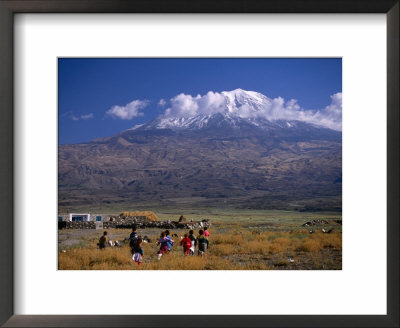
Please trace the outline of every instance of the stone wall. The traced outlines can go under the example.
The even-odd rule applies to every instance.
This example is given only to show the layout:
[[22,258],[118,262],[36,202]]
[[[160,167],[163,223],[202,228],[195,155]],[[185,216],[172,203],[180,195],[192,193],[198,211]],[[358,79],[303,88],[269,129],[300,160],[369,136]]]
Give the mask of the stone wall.
[[174,221],[170,222],[166,221],[158,221],[146,222],[137,224],[138,229],[139,228],[151,228],[172,229],[197,229],[205,227],[210,227],[212,223],[208,220],[202,220],[204,221],[184,222],[179,223],[181,222]]
[[[208,220],[199,221],[191,222],[181,222],[171,221],[173,222],[165,221],[147,221],[146,217],[127,217],[123,218],[115,217],[111,217],[110,221],[103,221],[103,229],[116,229],[120,228],[129,229],[135,225],[139,228],[150,228],[173,229],[196,229],[204,227],[210,227],[212,223]],[[67,221],[58,222],[58,229],[96,229],[96,222],[94,221],[73,222]]]

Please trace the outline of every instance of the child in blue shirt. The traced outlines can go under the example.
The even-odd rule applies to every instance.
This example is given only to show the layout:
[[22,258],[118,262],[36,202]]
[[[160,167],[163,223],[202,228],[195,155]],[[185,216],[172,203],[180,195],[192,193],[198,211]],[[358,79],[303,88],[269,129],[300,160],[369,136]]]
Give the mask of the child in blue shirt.
[[174,244],[174,240],[170,237],[170,233],[168,229],[167,231],[166,229],[165,234],[168,241],[167,242],[168,251],[170,251],[171,248]]

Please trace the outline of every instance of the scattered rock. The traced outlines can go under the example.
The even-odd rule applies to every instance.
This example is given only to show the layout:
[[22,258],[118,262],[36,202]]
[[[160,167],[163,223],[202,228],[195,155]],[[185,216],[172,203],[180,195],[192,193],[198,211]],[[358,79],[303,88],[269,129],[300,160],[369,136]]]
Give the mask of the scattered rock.
[[319,226],[328,224],[328,221],[321,219],[314,219],[316,220],[311,220],[303,224],[302,226],[306,227],[311,226]]

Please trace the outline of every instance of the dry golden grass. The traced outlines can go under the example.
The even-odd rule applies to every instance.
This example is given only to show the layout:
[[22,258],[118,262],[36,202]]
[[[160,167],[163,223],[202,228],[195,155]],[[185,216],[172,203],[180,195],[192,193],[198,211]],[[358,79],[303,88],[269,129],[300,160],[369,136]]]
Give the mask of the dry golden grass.
[[290,238],[286,237],[280,237],[271,241],[269,247],[269,253],[276,253],[283,252],[287,251],[292,241]]
[[342,249],[342,237],[341,233],[335,233],[327,234],[321,233],[317,233],[312,235],[308,238],[303,240],[303,242],[296,249],[297,251],[312,252],[316,252],[320,251],[325,248],[329,248]]
[[177,268],[177,267],[181,270],[213,270],[217,269],[222,270],[230,270],[236,268],[231,262],[225,259],[222,259],[219,257],[208,254],[204,256],[184,256],[176,252],[163,256],[160,261],[156,260],[147,265],[146,269],[155,270],[173,270]]
[[229,234],[224,235],[220,234],[222,235],[215,235],[212,239],[213,244],[219,245],[217,244],[234,245],[240,245],[244,243],[245,241],[243,237],[239,235],[227,235]]
[[321,250],[321,243],[319,240],[311,239],[306,239],[302,244],[297,247],[296,248],[297,251],[311,252],[315,252]]
[[240,254],[266,254],[268,251],[268,247],[269,247],[268,243],[257,241],[250,241],[248,242],[243,244],[237,249],[237,253]]
[[83,248],[79,249],[75,249],[69,250],[65,253],[61,252],[59,254],[59,270],[83,270],[87,269],[98,270],[117,270],[132,269],[134,264],[131,258],[129,248],[108,248],[101,250],[94,248]]
[[321,242],[324,248],[330,248],[341,249],[342,247],[342,235],[338,233],[334,233],[330,234],[325,234],[325,235]]
[[231,245],[223,244],[215,244],[210,250],[209,248],[209,253],[218,256],[228,256],[233,253],[233,250]]
[[147,216],[147,220],[150,221],[159,221],[159,219],[156,215],[156,214],[150,211],[135,211],[131,212],[123,212],[119,215],[126,216]]
[[[129,247],[125,245],[119,248],[108,248],[100,251],[96,246],[98,239],[92,236],[81,243],[81,248],[71,248],[59,252],[59,270],[81,270],[86,269],[101,270],[234,270],[305,269],[341,269],[342,233],[335,231],[329,235],[318,231],[310,235],[307,230],[299,230],[291,232],[254,232],[242,228],[238,225],[232,224],[228,230],[224,224],[223,233],[214,225],[210,230],[210,246],[205,256],[184,256],[178,239],[170,253],[165,255],[158,262],[157,257],[158,246],[154,242],[150,244],[143,244],[144,256],[142,265],[138,266],[132,261]],[[150,232],[155,241],[161,230],[155,229]],[[289,256],[295,259],[294,265],[288,261]],[[118,230],[110,230],[111,234],[122,233]],[[184,231],[176,231],[180,236]],[[127,229],[126,234],[130,234]]]

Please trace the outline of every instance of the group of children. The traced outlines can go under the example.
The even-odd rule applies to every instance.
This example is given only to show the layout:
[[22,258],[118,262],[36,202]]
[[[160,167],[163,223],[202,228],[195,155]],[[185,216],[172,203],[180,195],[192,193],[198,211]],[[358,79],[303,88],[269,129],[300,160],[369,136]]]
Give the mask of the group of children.
[[[210,234],[205,226],[204,230],[199,230],[199,235],[197,238],[194,234],[194,231],[192,230],[185,234],[180,243],[183,247],[183,251],[184,255],[194,255],[196,245],[198,248],[198,255],[204,255],[209,245],[208,239]],[[129,239],[129,245],[131,249],[132,260],[140,266],[142,262],[144,252],[142,247],[143,239],[138,236],[137,229],[136,227],[133,227]],[[171,238],[169,230],[165,230],[167,231],[162,232],[158,241],[157,240],[157,245],[160,245],[160,249],[157,253],[159,261],[161,259],[162,255],[168,253],[174,245],[174,240]],[[107,232],[104,232],[103,236],[99,239],[99,248],[102,249],[107,246]]]
[[189,231],[189,234],[185,234],[183,239],[182,239],[180,244],[183,246],[183,251],[185,256],[188,255],[194,255],[196,245],[198,245],[198,255],[204,255],[208,247],[209,243],[208,239],[210,235],[206,227],[205,226],[204,230],[200,230],[199,232],[199,236],[196,238],[194,235],[193,229]]

